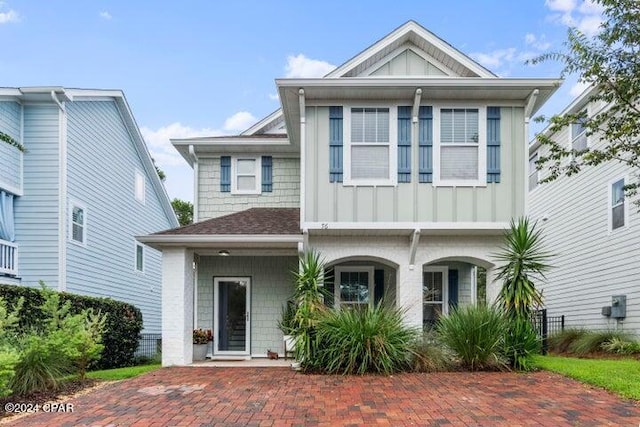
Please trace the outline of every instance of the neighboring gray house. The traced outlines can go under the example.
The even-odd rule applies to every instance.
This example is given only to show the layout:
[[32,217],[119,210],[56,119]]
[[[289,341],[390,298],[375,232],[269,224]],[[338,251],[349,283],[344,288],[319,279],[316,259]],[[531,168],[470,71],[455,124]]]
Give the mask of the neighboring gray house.
[[[87,295],[109,297],[134,304],[142,310],[145,332],[160,332],[161,274],[161,253],[136,241],[134,236],[177,226],[177,219],[122,91],[70,89],[58,87],[30,87],[26,88],[0,88],[0,153],[0,282],[34,286],[41,280],[54,289]],[[15,142],[25,147],[24,153],[4,140]]]
[[[547,147],[535,142],[530,146],[529,209],[531,217],[537,220],[544,231],[546,245],[555,255],[552,262],[554,268],[548,273],[546,283],[543,287],[545,304],[551,314],[565,314],[567,326],[604,330],[624,330],[640,333],[640,215],[632,200],[625,198],[623,186],[638,179],[637,172],[615,160],[595,167],[586,167],[579,173],[570,177],[563,176],[550,183],[538,183],[547,176],[546,170],[536,171],[535,160],[547,154]],[[596,135],[587,137],[584,128],[578,123],[552,136],[554,140],[566,144],[566,148],[600,147],[606,143]],[[600,102],[590,102],[593,90],[588,90],[567,107],[562,114],[585,111],[590,115],[596,115],[605,105]],[[626,312],[623,318],[619,311],[626,302]],[[625,300],[614,304],[615,297],[624,296]],[[608,309],[603,313],[603,307],[612,307],[612,314],[607,316]]]
[[489,298],[496,296],[491,253],[495,252],[511,219],[524,214],[527,177],[528,120],[558,87],[560,80],[500,78],[411,20],[322,78],[276,80],[282,108],[238,136],[172,140],[173,144],[194,169],[196,224],[138,238],[163,252],[163,365],[188,365],[192,359],[192,327],[212,328],[214,332],[213,358],[265,357],[267,349],[283,351],[282,335],[277,326],[281,309],[294,289],[290,271],[297,268],[297,254],[314,248],[334,270],[335,283],[328,287],[334,296],[326,302],[337,307],[373,304],[381,298],[405,309],[407,324],[418,326],[430,324],[454,305],[476,303],[476,268],[487,269]]

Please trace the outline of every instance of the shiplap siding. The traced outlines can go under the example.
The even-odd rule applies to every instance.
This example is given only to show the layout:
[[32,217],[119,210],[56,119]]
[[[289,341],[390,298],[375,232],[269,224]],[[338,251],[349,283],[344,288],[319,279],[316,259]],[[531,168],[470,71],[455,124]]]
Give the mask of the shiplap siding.
[[[13,193],[22,193],[22,154],[17,148],[0,140],[0,188]],[[20,134],[21,122],[21,107],[17,102],[0,101],[0,132],[10,136],[17,142],[22,143]]]
[[281,309],[292,295],[294,290],[293,280],[290,272],[297,268],[297,257],[275,257],[271,256],[259,257],[234,257],[202,256],[198,262],[197,317],[197,327],[213,330],[214,303],[214,277],[251,277],[251,320],[250,324],[251,332],[251,354],[255,356],[266,356],[267,349],[278,352],[282,355],[284,350],[283,345],[282,332],[278,329],[277,324],[281,317]]
[[38,280],[43,280],[49,287],[58,288],[59,257],[58,238],[59,222],[59,108],[54,105],[24,105],[24,138],[23,143],[27,151],[23,161],[24,169],[23,196],[15,199],[14,210],[16,234],[16,242],[19,246],[19,273],[23,285],[38,287]]
[[273,207],[294,208],[300,206],[300,160],[296,158],[281,158],[273,156],[272,161],[272,176],[271,191],[258,194],[233,194],[221,191],[221,176],[220,157],[214,158],[200,158],[199,175],[197,179],[199,188],[198,215],[200,221],[221,216],[255,207]]
[[[610,232],[609,217],[609,187],[614,180],[625,177],[626,182],[633,178],[633,172],[622,164],[612,162],[586,169],[571,177],[562,177],[552,183],[542,183],[529,193],[530,216],[539,222],[544,232],[546,247],[555,255],[552,260],[553,268],[547,275],[547,280],[542,286],[546,306],[550,315],[565,315],[567,327],[585,327],[598,330],[621,329],[640,334],[640,215],[633,203],[634,199],[624,201],[628,212],[624,227]],[[621,294],[627,296],[627,318],[619,322],[601,315],[601,307],[611,305],[611,296]],[[556,134],[556,139],[570,146],[571,142],[567,131]],[[590,137],[590,144],[602,145],[595,137]],[[540,180],[546,176],[546,171],[540,171]],[[542,148],[539,155],[546,155],[546,150]]]
[[[148,234],[172,227],[161,207],[159,195],[154,190],[144,169],[141,158],[113,101],[80,101],[67,104],[68,120],[68,199],[66,203],[67,221],[70,207],[69,202],[74,201],[86,207],[86,247],[71,242],[67,231],[67,291],[94,296],[106,296],[133,304],[142,310],[145,332],[161,332],[161,253],[149,247],[144,246],[144,272],[135,271],[135,236]],[[145,177],[145,200],[143,204],[135,199],[135,179],[136,171],[142,172]]]
[[431,183],[419,183],[417,167],[411,170],[412,178],[410,183],[399,183],[395,186],[345,186],[339,182],[330,182],[329,111],[329,106],[306,106],[306,133],[307,151],[304,189],[306,193],[305,220],[315,222],[319,221],[326,222],[397,222],[505,222],[524,213],[524,194],[525,182],[524,159],[526,155],[526,142],[524,134],[524,110],[519,107],[500,107],[500,183],[488,183],[483,187],[469,187],[435,186]]

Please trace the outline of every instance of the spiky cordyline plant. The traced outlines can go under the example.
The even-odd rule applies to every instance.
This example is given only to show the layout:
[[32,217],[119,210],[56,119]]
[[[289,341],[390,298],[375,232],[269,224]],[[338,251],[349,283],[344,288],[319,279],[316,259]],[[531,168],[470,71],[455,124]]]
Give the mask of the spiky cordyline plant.
[[551,267],[548,263],[552,255],[543,249],[541,231],[536,229],[536,223],[531,224],[528,218],[522,216],[517,222],[511,221],[510,228],[505,234],[505,240],[504,245],[498,253],[494,255],[495,259],[504,264],[497,269],[496,279],[504,281],[497,301],[498,305],[502,307],[506,315],[511,318],[528,319],[533,308],[542,306],[542,294],[536,287],[535,283],[544,280],[544,274]]

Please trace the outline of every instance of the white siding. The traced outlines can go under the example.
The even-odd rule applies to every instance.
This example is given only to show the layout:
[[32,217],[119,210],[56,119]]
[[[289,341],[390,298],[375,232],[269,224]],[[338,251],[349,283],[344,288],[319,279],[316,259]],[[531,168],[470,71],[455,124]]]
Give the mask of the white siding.
[[255,195],[237,195],[220,191],[220,157],[216,158],[204,158],[200,159],[198,180],[199,190],[198,217],[200,221],[221,216],[255,207],[273,207],[292,208],[299,207],[300,201],[300,162],[298,158],[273,158],[273,191]]
[[[609,187],[613,180],[624,177],[628,180],[632,177],[631,170],[618,163],[607,163],[594,168],[587,168],[573,177],[562,177],[551,183],[540,184],[530,194],[530,214],[532,218],[539,220],[545,234],[546,247],[555,254],[552,263],[554,267],[547,276],[547,282],[543,285],[545,301],[550,315],[566,315],[566,322],[568,326],[602,329],[620,328],[640,333],[640,216],[632,200],[625,200],[629,214],[624,228],[609,232]],[[611,305],[611,295],[627,295],[627,318],[620,323],[601,315],[601,307]],[[556,137],[569,144],[568,134],[564,132]]]

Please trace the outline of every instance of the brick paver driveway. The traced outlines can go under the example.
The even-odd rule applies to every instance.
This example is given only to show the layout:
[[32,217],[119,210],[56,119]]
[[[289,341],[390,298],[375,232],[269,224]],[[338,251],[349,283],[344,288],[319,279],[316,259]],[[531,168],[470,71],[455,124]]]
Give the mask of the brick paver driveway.
[[507,373],[454,373],[351,377],[303,375],[284,368],[202,368],[189,367],[162,369],[131,380],[110,384],[67,402],[73,404],[74,413],[38,413],[12,421],[13,425],[50,426],[196,426],[221,425],[231,426],[392,425],[457,426],[538,425],[553,426],[640,425],[640,406],[636,403],[547,372],[527,374]]

